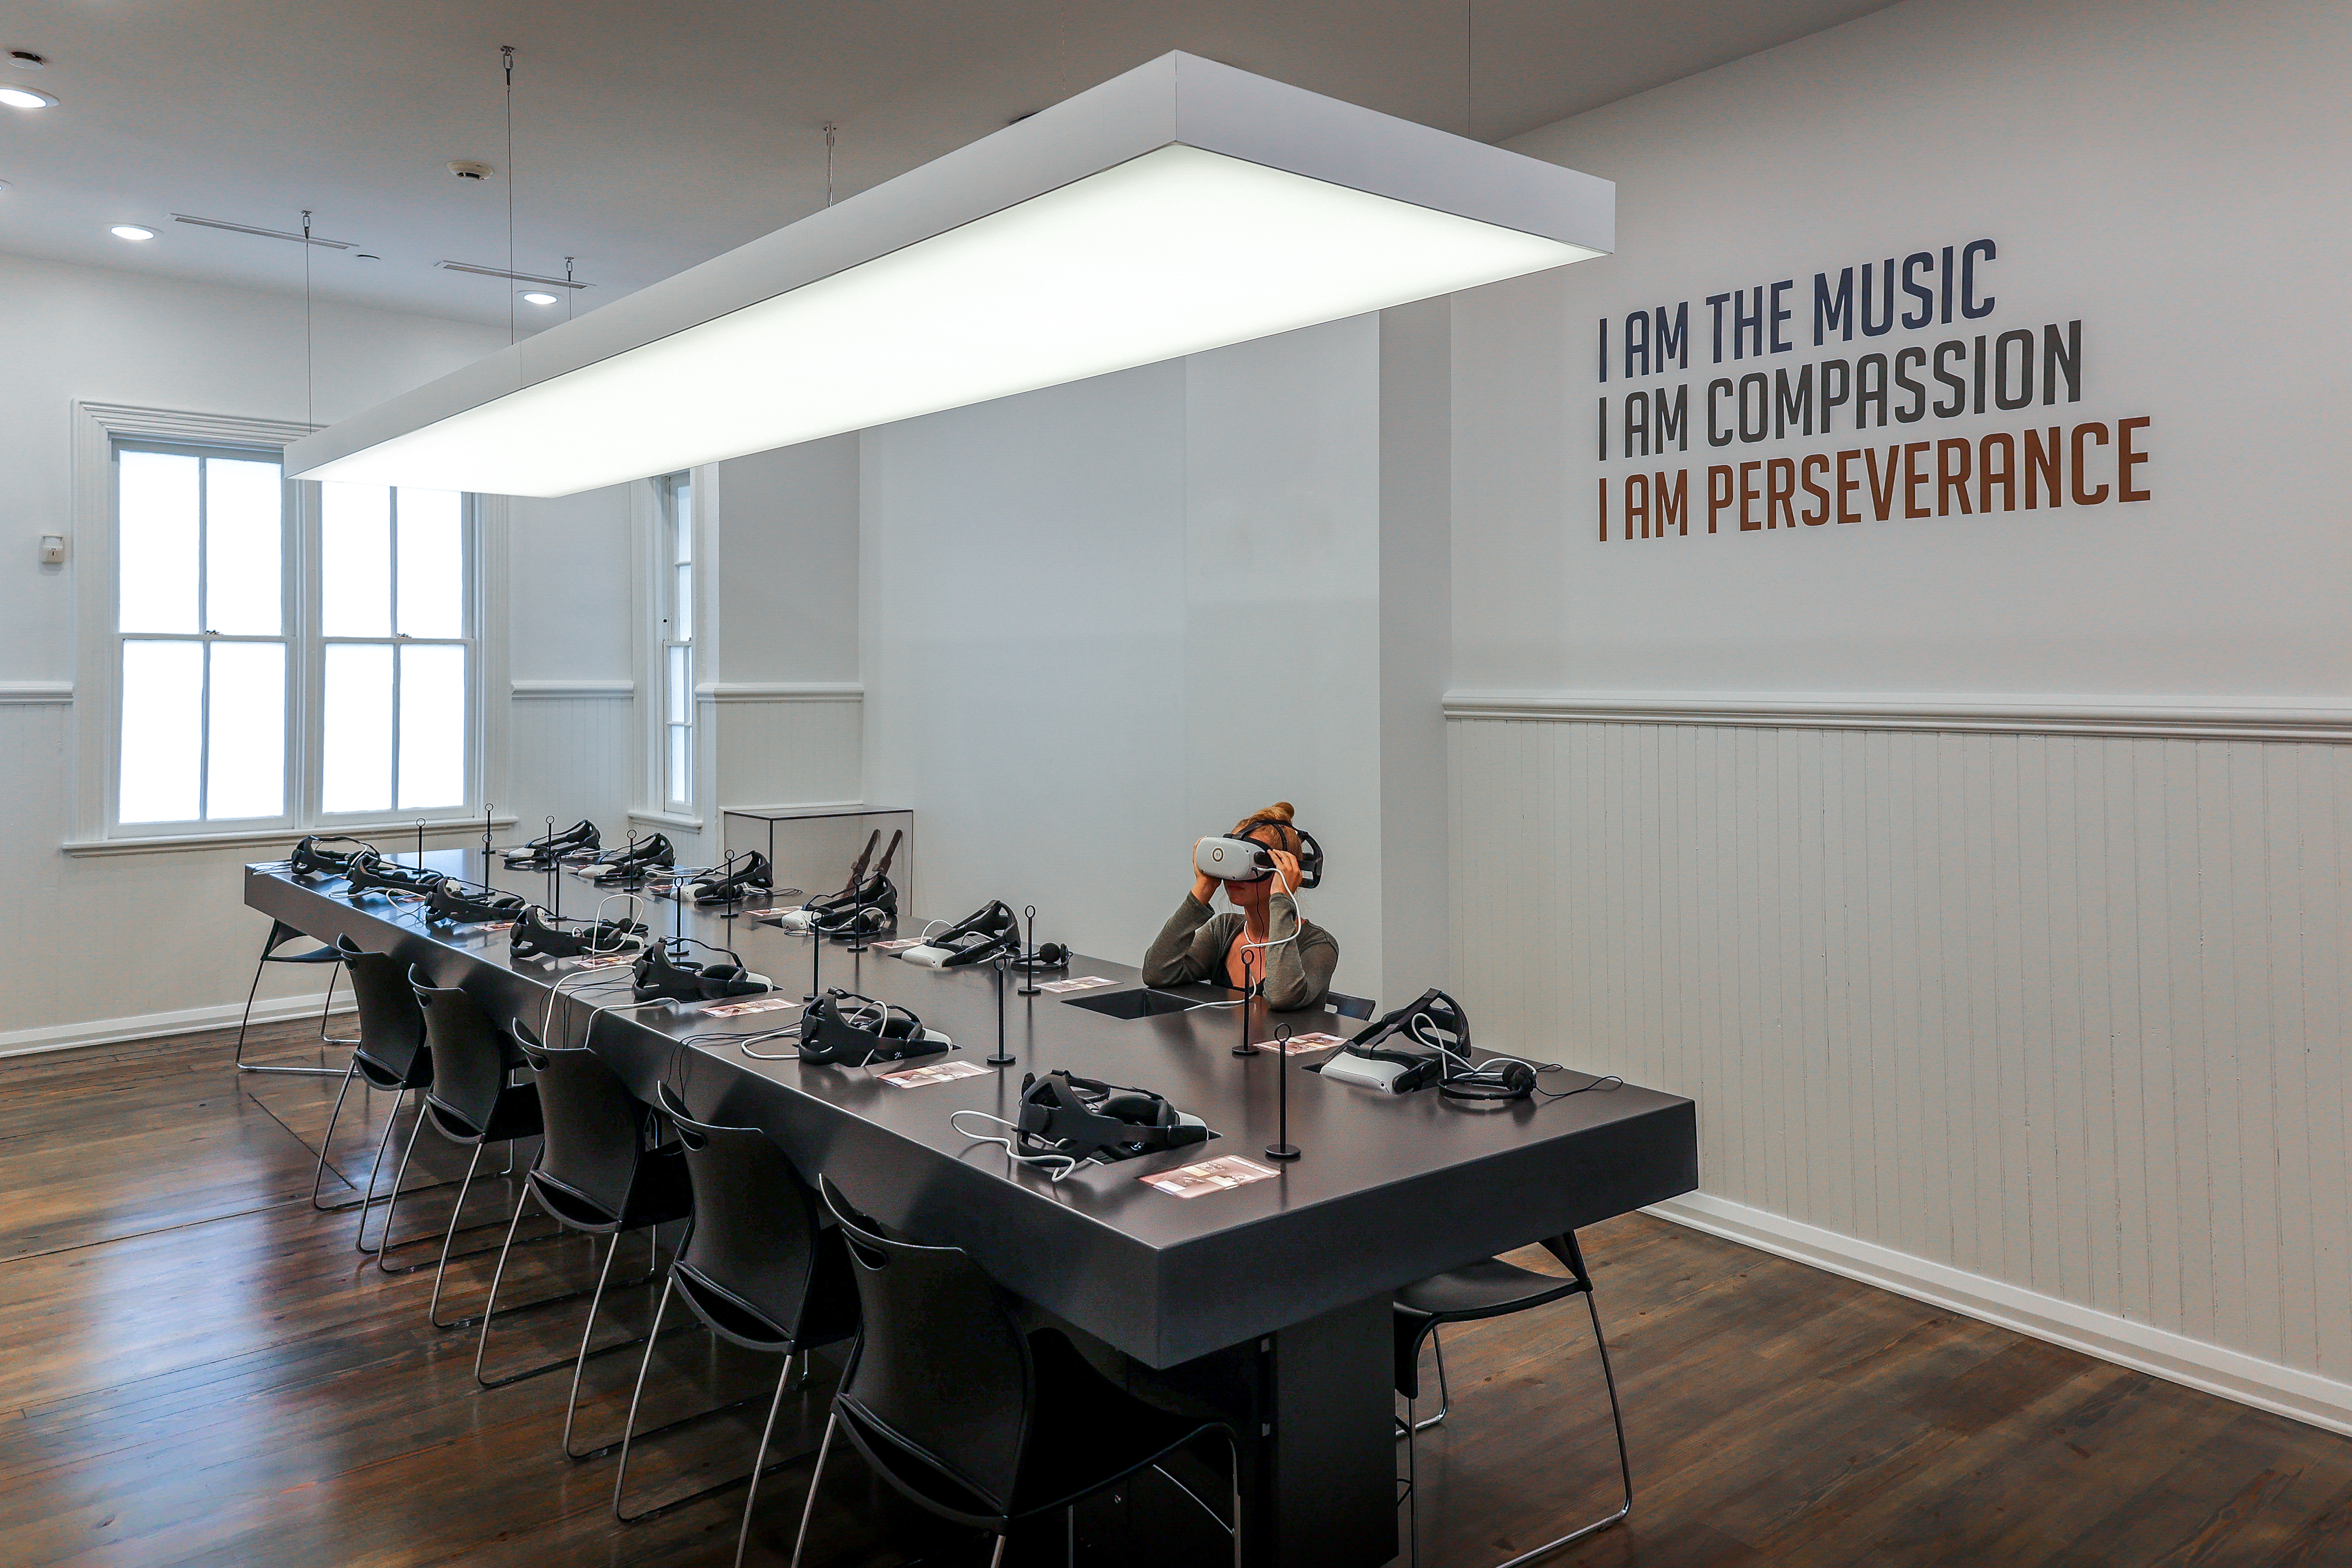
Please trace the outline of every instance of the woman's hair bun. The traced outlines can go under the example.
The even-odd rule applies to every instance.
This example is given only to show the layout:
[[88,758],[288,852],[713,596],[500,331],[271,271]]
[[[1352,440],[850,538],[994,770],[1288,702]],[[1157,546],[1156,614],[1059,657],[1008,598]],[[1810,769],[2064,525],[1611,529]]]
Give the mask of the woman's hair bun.
[[1260,826],[1276,826],[1291,828],[1295,820],[1295,807],[1288,801],[1278,801],[1242,819],[1233,829],[1234,837],[1244,837]]

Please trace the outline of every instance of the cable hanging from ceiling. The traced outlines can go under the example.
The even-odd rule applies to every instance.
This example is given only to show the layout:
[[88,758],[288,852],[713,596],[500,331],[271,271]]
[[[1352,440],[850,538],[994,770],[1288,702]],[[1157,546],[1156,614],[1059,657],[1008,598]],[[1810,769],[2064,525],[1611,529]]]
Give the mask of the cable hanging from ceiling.
[[305,312],[305,423],[315,426],[314,388],[315,368],[313,311],[311,273],[311,209],[304,209],[302,213],[303,258],[303,289]]
[[[500,51],[504,79],[504,102],[506,160],[505,178],[507,247],[507,269],[511,276],[515,268],[513,91],[517,51],[513,46],[502,46]],[[510,346],[518,340],[518,329],[514,289],[508,290]]]

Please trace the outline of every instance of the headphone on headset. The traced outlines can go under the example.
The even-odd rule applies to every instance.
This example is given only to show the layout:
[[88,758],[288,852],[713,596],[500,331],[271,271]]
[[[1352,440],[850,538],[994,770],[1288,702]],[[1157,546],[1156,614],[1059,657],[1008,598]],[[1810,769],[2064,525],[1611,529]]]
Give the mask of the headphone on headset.
[[[638,1002],[659,1000],[692,1002],[764,994],[775,988],[768,977],[748,971],[734,952],[688,938],[676,938],[652,942],[638,956],[633,968],[634,995]],[[719,957],[696,964],[687,955],[695,947]]]
[[803,1011],[799,1060],[858,1066],[933,1054],[953,1047],[950,1037],[927,1028],[911,1010],[835,987],[811,1001]]
[[1163,1097],[1151,1091],[1080,1077],[1058,1068],[1043,1076],[1025,1074],[1016,1123],[1019,1144],[1032,1154],[1059,1154],[1075,1163],[1094,1157],[1107,1163],[1207,1142],[1209,1129],[1197,1118],[1181,1113]]

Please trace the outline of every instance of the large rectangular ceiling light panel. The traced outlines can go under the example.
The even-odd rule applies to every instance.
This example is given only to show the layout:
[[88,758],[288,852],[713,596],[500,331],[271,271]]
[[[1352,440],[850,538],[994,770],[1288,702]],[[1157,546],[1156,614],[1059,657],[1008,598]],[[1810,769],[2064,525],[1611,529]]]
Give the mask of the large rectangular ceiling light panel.
[[1105,374],[1435,296],[1604,254],[1613,245],[1613,186],[1574,172],[1179,54],[1171,55],[800,222],[296,443],[289,468],[305,478],[536,496],[562,495]]

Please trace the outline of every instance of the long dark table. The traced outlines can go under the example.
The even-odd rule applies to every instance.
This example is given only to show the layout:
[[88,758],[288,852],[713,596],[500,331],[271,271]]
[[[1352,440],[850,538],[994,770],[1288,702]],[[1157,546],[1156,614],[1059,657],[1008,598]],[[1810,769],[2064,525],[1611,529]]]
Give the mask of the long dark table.
[[[277,862],[246,868],[247,903],[320,940],[341,936],[421,966],[437,984],[463,984],[496,1015],[552,1019],[561,1037],[588,1040],[641,1096],[667,1073],[699,1115],[768,1129],[808,1172],[828,1173],[869,1213],[921,1238],[961,1245],[1009,1289],[1228,1415],[1248,1437],[1246,1512],[1253,1563],[1367,1568],[1395,1554],[1389,1292],[1404,1282],[1694,1190],[1697,1161],[1693,1102],[1632,1085],[1557,1100],[1466,1105],[1427,1090],[1398,1097],[1321,1079],[1293,1058],[1288,1086],[1290,1139],[1304,1153],[1273,1179],[1188,1199],[1144,1184],[1141,1175],[1228,1153],[1257,1161],[1276,1134],[1276,1057],[1233,1055],[1242,1025],[1231,1006],[1124,1020],[1069,1004],[1140,984],[1133,966],[1079,956],[1067,972],[1118,983],[1091,992],[1006,998],[1006,1041],[1016,1066],[914,1089],[880,1082],[877,1069],[755,1059],[715,1035],[750,1036],[793,1022],[793,1010],[715,1019],[703,1005],[591,1013],[628,994],[586,987],[627,973],[509,956],[505,935],[435,925],[412,903],[347,894],[341,879],[300,880]],[[954,1110],[1013,1116],[1024,1074],[1061,1068],[1161,1093],[1217,1134],[1204,1145],[1074,1172],[1057,1184],[950,1126]],[[821,942],[822,981],[907,1006],[958,1042],[951,1059],[979,1060],[995,1048],[998,1014],[993,971],[938,971]],[[813,938],[650,899],[648,924],[732,948],[795,998],[808,989]],[[549,901],[552,879],[455,850],[425,853],[425,866]],[[1260,1013],[1249,1033],[1263,1041],[1277,1023],[1344,1034],[1358,1026],[1329,1013]],[[593,884],[561,874],[564,912],[586,915],[603,894]]]

